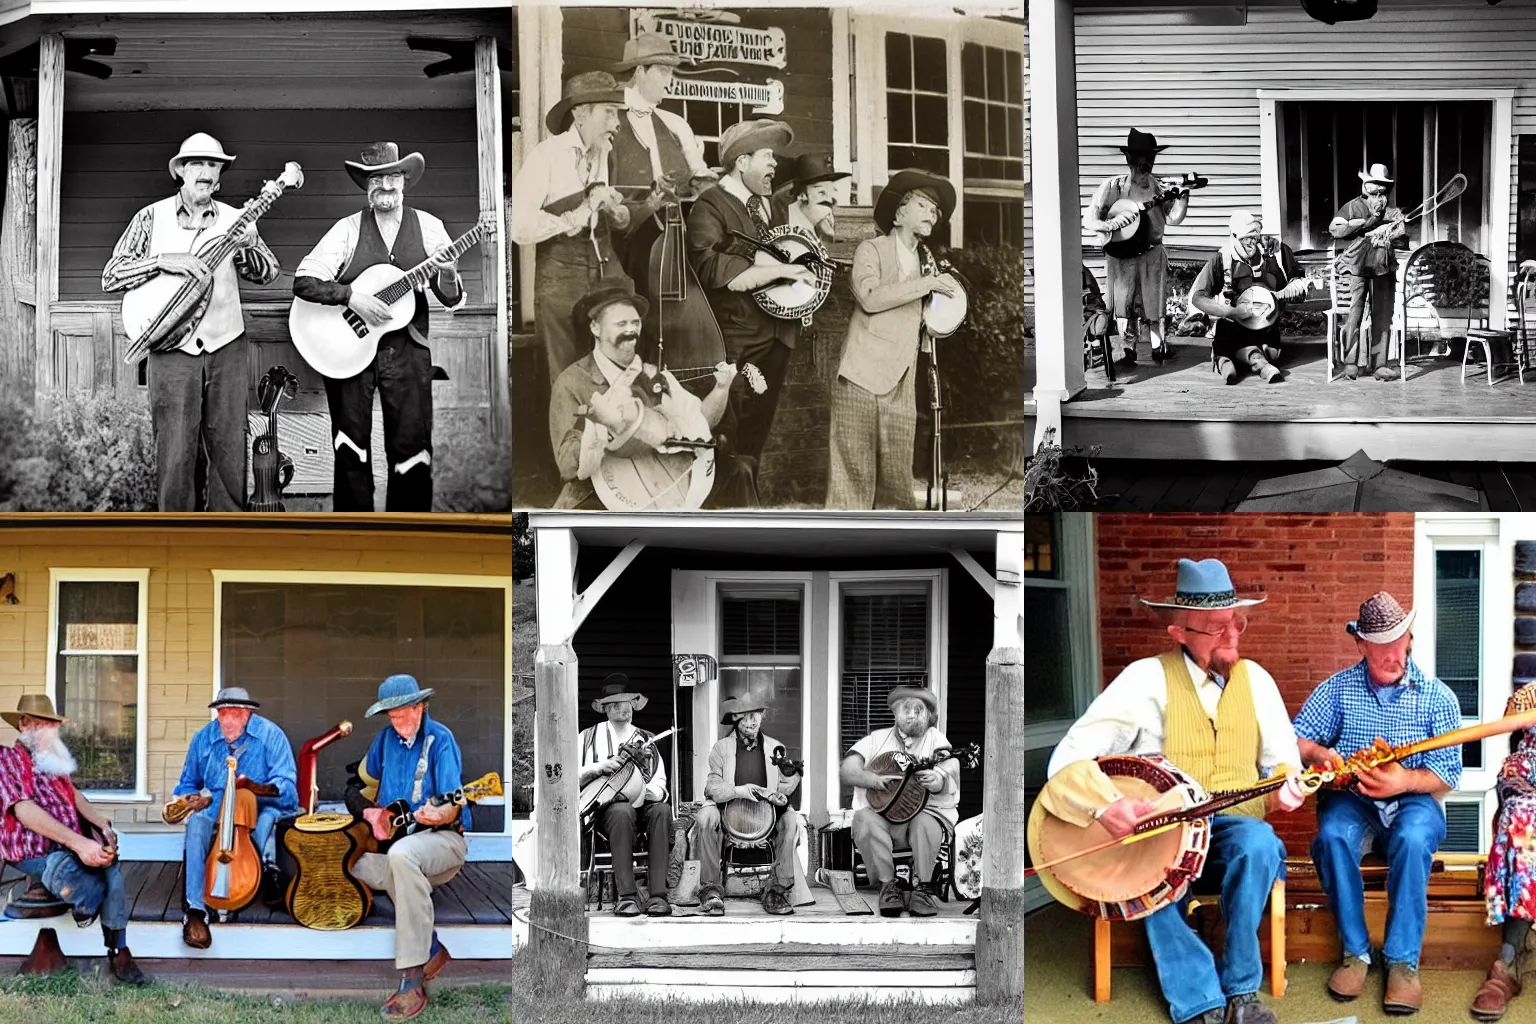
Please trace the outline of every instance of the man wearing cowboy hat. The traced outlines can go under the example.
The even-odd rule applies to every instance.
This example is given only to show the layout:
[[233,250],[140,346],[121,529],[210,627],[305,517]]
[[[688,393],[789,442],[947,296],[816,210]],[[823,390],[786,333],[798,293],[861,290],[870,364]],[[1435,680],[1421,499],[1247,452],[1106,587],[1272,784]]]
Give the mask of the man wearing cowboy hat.
[[185,819],[183,941],[192,948],[207,949],[212,941],[205,898],[205,864],[215,836],[227,780],[226,758],[237,758],[237,775],[255,782],[258,812],[252,838],[263,863],[263,884],[270,899],[280,888],[276,863],[275,825],[280,818],[298,811],[295,761],[290,742],[280,727],[254,711],[261,706],[241,687],[225,687],[208,706],[216,717],[201,727],[190,740],[180,779],[172,792],[172,803],[179,802],[192,812]]
[[[1129,326],[1138,315],[1147,323],[1154,362],[1160,362],[1173,356],[1164,339],[1167,293],[1167,256],[1162,244],[1165,225],[1182,223],[1188,208],[1187,193],[1169,202],[1160,202],[1140,213],[1149,247],[1140,254],[1123,258],[1106,255],[1107,300],[1118,323],[1128,362],[1134,363],[1138,334],[1128,334]],[[1152,172],[1158,154],[1169,147],[1157,144],[1155,135],[1131,128],[1125,146],[1118,147],[1125,157],[1129,173],[1105,179],[1084,211],[1083,224],[1089,231],[1116,231],[1131,224],[1131,215],[1109,216],[1114,203],[1127,198],[1139,204],[1160,198],[1165,186]]]
[[[1328,227],[1330,235],[1336,240],[1339,255],[1334,270],[1349,296],[1350,310],[1342,338],[1343,372],[1347,379],[1356,379],[1363,371],[1382,381],[1397,380],[1400,371],[1387,360],[1396,284],[1396,259],[1392,250],[1406,246],[1407,231],[1400,212],[1388,208],[1388,194],[1394,183],[1381,163],[1373,163],[1368,171],[1356,172],[1362,183],[1362,194],[1344,204]],[[1360,339],[1368,295],[1370,306],[1371,332],[1369,345],[1362,345]],[[1349,244],[1364,235],[1366,242],[1353,255],[1344,255]],[[1448,346],[1442,352],[1437,342],[1435,355],[1448,354]]]
[[1258,285],[1270,291],[1277,303],[1304,295],[1310,286],[1289,246],[1272,239],[1266,243],[1259,215],[1241,209],[1230,216],[1228,240],[1198,273],[1190,292],[1190,304],[1216,321],[1212,343],[1212,369],[1230,385],[1237,383],[1240,365],[1270,384],[1284,380],[1286,374],[1271,362],[1280,355],[1280,329],[1278,315],[1267,326],[1263,322],[1265,312],[1235,304],[1248,288]]
[[719,153],[725,172],[718,186],[701,193],[687,217],[687,248],[690,263],[706,293],[722,332],[729,361],[735,365],[754,363],[762,373],[767,387],[759,396],[736,391],[737,451],[759,467],[798,334],[798,320],[777,320],[764,311],[749,293],[782,280],[816,284],[814,273],[806,267],[778,263],[755,265],[756,248],[730,233],[734,231],[759,239],[785,221],[770,202],[777,165],[775,153],[793,142],[793,130],[781,120],[754,119],[737,122],[725,129],[719,140]]
[[666,895],[666,873],[669,857],[672,822],[664,763],[651,741],[654,735],[633,725],[633,715],[645,707],[649,699],[633,690],[625,673],[612,673],[605,679],[600,696],[590,705],[607,720],[584,729],[579,735],[580,757],[578,788],[596,779],[613,774],[623,765],[617,758],[624,746],[639,751],[638,763],[644,785],[635,803],[617,798],[598,815],[597,829],[608,838],[618,898],[614,912],[619,917],[639,916],[642,906],[634,872],[634,844],[638,828],[645,831],[650,895],[643,908],[648,916],[670,916],[672,911]]
[[[413,319],[404,327],[381,335],[375,360],[359,374],[346,379],[325,378],[334,452],[334,511],[374,511],[374,481],[370,448],[375,390],[383,410],[385,456],[388,468],[385,511],[431,511],[432,502],[432,357],[428,347],[429,307],[424,290],[417,290]],[[347,306],[373,326],[388,322],[388,304],[374,295],[352,290],[351,283],[370,266],[389,263],[408,270],[428,261],[437,271],[428,279],[431,292],[450,311],[463,304],[465,297],[449,232],[440,219],[404,201],[424,173],[425,159],[419,151],[400,157],[396,142],[377,142],[364,149],[360,161],[343,161],[350,179],[366,192],[368,208],[338,221],[300,263],[294,284],[294,295],[312,302]],[[495,232],[495,214],[485,211],[479,221],[489,234]]]
[[912,471],[917,421],[916,379],[920,371],[919,355],[933,344],[922,329],[922,301],[933,292],[954,296],[957,282],[940,272],[924,240],[953,213],[957,195],[949,180],[920,170],[901,170],[894,175],[878,196],[872,216],[882,235],[861,242],[855,250],[849,284],[855,300],[832,394],[827,509],[910,509],[916,507]]
[[838,203],[836,181],[852,177],[851,173],[835,170],[831,155],[826,153],[806,153],[795,157],[791,163],[788,179],[778,191],[785,201],[784,223],[801,229],[824,245],[836,238],[835,213]]
[[[1153,812],[1152,801],[1125,797],[1094,760],[1109,755],[1162,755],[1208,792],[1241,789],[1273,775],[1290,776],[1282,788],[1212,817],[1206,875],[1221,880],[1227,939],[1220,961],[1185,922],[1182,905],[1171,902],[1143,919],[1172,1020],[1194,1024],[1275,1024],[1275,1015],[1256,998],[1264,972],[1256,933],[1274,883],[1283,872],[1286,849],[1264,817],[1268,811],[1298,809],[1305,797],[1295,776],[1301,762],[1288,711],[1271,674],[1238,654],[1238,644],[1248,622],[1248,609],[1265,599],[1239,599],[1225,564],[1216,559],[1178,560],[1176,594],[1170,602],[1140,601],[1158,615],[1177,650],[1131,662],[1102,692],[1056,746],[1047,769],[1048,782],[1030,816],[1029,843],[1038,858],[1037,838],[1045,813],[1082,828],[1097,820],[1114,839],[1129,835],[1136,823]],[[1041,880],[1058,900],[1077,907],[1082,901],[1046,870]]]
[[468,857],[464,831],[471,826],[471,809],[450,803],[439,807],[429,802],[433,796],[451,793],[462,786],[462,753],[450,729],[427,713],[434,688],[422,688],[413,676],[398,673],[387,678],[378,687],[378,700],[367,710],[366,717],[388,714],[390,728],[379,731],[348,784],[345,802],[354,815],[368,821],[378,839],[388,838],[388,805],[405,800],[419,829],[394,840],[385,853],[368,853],[359,858],[352,873],[366,886],[387,892],[395,907],[395,967],[401,971],[400,986],[381,1008],[385,1019],[406,1019],[421,1011],[429,1000],[425,984],[437,976],[452,959],[436,933],[432,890],[455,878]]
[[562,98],[546,113],[545,126],[550,134],[527,154],[513,184],[510,235],[519,246],[535,248],[535,325],[546,352],[551,383],[589,347],[585,325],[575,324],[572,314],[576,301],[602,278],[617,277],[622,285],[629,281],[615,253],[611,232],[629,227],[632,213],[609,183],[609,152],[618,128],[624,94],[611,74],[602,70],[576,74],[566,81]]
[[[901,752],[915,759],[932,757],[939,749],[953,747],[937,727],[938,705],[936,695],[926,687],[899,685],[890,690],[886,700],[894,718],[891,727],[875,730],[856,742],[840,764],[839,781],[853,788],[851,835],[864,861],[869,878],[880,886],[879,909],[883,917],[899,917],[905,912],[914,917],[935,917],[937,889],[930,880],[946,835],[952,835],[957,821],[960,790],[959,762],[953,758],[917,773],[918,782],[931,794],[922,811],[905,823],[891,822],[870,807],[867,790],[884,788],[889,778],[867,768],[881,752]],[[897,880],[892,852],[899,846],[912,850],[913,884],[908,888]]]
[[[606,453],[631,458],[660,448],[670,438],[709,439],[725,412],[735,367],[723,362],[715,368],[713,389],[701,400],[670,373],[642,361],[636,350],[648,302],[629,288],[627,279],[602,281],[578,301],[572,317],[587,326],[593,340],[592,350],[565,369],[553,384],[549,412],[550,437],[563,486],[555,508],[599,508],[591,480]],[[725,468],[716,481],[717,488],[734,475]]]
[[[1441,798],[1456,787],[1462,771],[1462,747],[1457,745],[1410,756],[1358,774],[1354,788],[1318,791],[1318,831],[1310,850],[1339,928],[1344,957],[1327,984],[1335,999],[1352,1000],[1363,992],[1372,953],[1365,917],[1360,868],[1364,836],[1372,836],[1385,851],[1389,866],[1388,896],[1390,908],[1382,953],[1387,971],[1384,1007],[1388,1013],[1412,1013],[1422,1005],[1422,988],[1417,969],[1427,918],[1427,886],[1433,855],[1447,834]],[[1345,630],[1354,637],[1360,661],[1325,680],[1311,694],[1294,720],[1302,757],[1310,766],[1371,747],[1379,736],[1395,747],[1451,732],[1462,725],[1459,700],[1443,682],[1427,676],[1411,657],[1413,612],[1406,612],[1389,593],[1379,592],[1364,602]]]
[[[44,886],[52,894],[71,905],[76,924],[85,928],[100,915],[109,971],[119,980],[139,987],[151,981],[136,964],[126,944],[128,905],[117,857],[119,845],[109,814],[94,806],[71,782],[77,763],[59,736],[60,729],[69,719],[55,713],[51,698],[41,694],[24,694],[14,712],[0,712],[0,717],[21,734],[13,747],[0,747],[0,857]],[[55,939],[51,945],[60,967],[64,964]]]
[[721,724],[732,727],[729,733],[710,748],[704,802],[695,813],[691,839],[694,856],[701,865],[700,907],[705,914],[716,917],[725,914],[721,884],[721,807],[733,800],[766,801],[776,809],[772,835],[773,881],[762,893],[763,908],[772,915],[793,914],[789,895],[794,889],[799,818],[788,810],[789,796],[800,785],[800,775],[785,776],[773,761],[771,752],[784,748],[781,742],[762,732],[762,722],[768,706],[764,700],[747,695],[730,697],[721,704]]
[[[246,403],[248,386],[245,348],[232,345],[244,332],[238,278],[263,286],[278,278],[280,263],[250,224],[241,231],[234,254],[217,267],[209,268],[193,252],[206,238],[228,231],[243,211],[215,199],[223,170],[235,160],[211,135],[199,132],[187,138],[169,164],[170,176],[181,184],[176,194],[141,209],[123,233],[102,273],[102,285],[105,292],[128,291],[163,273],[213,281],[208,307],[177,349],[149,353],[147,377],[156,450],[159,511],[242,511],[245,506]],[[206,469],[205,491],[197,491],[198,469]]]

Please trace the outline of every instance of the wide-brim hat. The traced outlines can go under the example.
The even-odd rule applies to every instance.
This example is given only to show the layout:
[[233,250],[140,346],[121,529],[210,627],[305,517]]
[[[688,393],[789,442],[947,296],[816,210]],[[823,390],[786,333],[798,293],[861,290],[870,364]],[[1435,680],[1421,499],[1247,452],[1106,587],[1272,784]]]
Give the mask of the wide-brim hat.
[[610,70],[615,74],[642,66],[653,65],[663,65],[675,67],[689,62],[687,58],[677,53],[666,36],[658,33],[642,33],[626,41],[621,61],[613,65]]
[[594,711],[603,712],[603,706],[610,703],[634,701],[636,711],[643,710],[648,702],[648,698],[632,690],[628,677],[623,673],[611,673],[604,681],[602,695],[590,704]]
[[19,731],[21,716],[28,716],[63,723],[71,720],[66,717],[56,714],[52,700],[45,694],[25,694],[19,699],[17,709],[13,711],[0,712],[0,718]]
[[729,172],[738,156],[766,148],[778,151],[788,147],[794,139],[793,129],[783,121],[768,119],[750,119],[734,123],[724,130],[718,140],[719,159],[724,168]]
[[1139,598],[1145,606],[1157,609],[1218,610],[1248,607],[1262,603],[1268,597],[1250,598],[1238,598],[1227,567],[1219,559],[1211,558],[1197,562],[1186,558],[1180,558],[1177,568],[1176,592],[1171,601],[1157,602]]
[[552,106],[545,116],[545,124],[551,134],[558,134],[566,130],[566,118],[576,106],[592,103],[611,103],[621,106],[625,103],[624,91],[612,74],[605,71],[590,71],[574,75],[565,82],[561,99]]
[[1357,175],[1363,183],[1375,183],[1389,185],[1395,184],[1395,180],[1387,176],[1386,166],[1381,163],[1374,163],[1365,171],[1358,171]]
[[790,164],[789,175],[780,187],[794,190],[803,186],[819,182],[839,180],[852,177],[852,172],[838,171],[833,164],[833,159],[830,153],[807,153],[794,157]]
[[1506,717],[1532,710],[1536,710],[1536,681],[1526,684],[1515,691],[1507,702],[1503,713]]
[[228,154],[214,137],[206,133],[195,133],[184,140],[178,152],[168,163],[170,175],[179,180],[181,168],[187,160],[197,158],[221,160],[226,166],[236,160],[235,156]]
[[1124,154],[1143,153],[1159,153],[1169,148],[1169,145],[1159,145],[1154,134],[1131,128],[1128,133],[1126,144],[1117,148]]
[[378,691],[378,699],[367,711],[365,717],[372,717],[377,714],[427,701],[436,691],[432,688],[422,688],[413,676],[402,674],[389,677],[380,684]]
[[576,302],[572,310],[572,320],[578,331],[578,336],[584,336],[589,322],[609,306],[621,302],[633,305],[643,320],[648,311],[648,301],[627,284],[601,283],[591,289]]
[[208,705],[211,710],[223,707],[234,707],[255,709],[260,707],[259,703],[250,698],[248,691],[241,687],[227,687],[219,690],[215,700]]
[[738,716],[753,711],[767,711],[768,705],[764,700],[746,695],[730,697],[721,703],[721,725],[733,725]]
[[1416,610],[1406,612],[1397,600],[1387,592],[1383,591],[1372,596],[1360,606],[1357,619],[1346,623],[1346,631],[1360,640],[1370,643],[1386,644],[1394,642],[1408,632],[1416,615]]
[[425,168],[424,158],[420,152],[414,152],[400,158],[397,144],[393,142],[378,142],[370,145],[362,152],[360,161],[343,161],[349,175],[359,188],[366,190],[370,176],[400,172],[405,175],[405,188],[411,188],[421,178]]
[[930,190],[937,198],[940,214],[939,223],[944,223],[952,214],[956,204],[956,192],[953,184],[943,177],[926,171],[914,169],[904,169],[895,173],[877,197],[873,212],[873,220],[882,233],[888,233],[891,229],[895,214],[905,196],[910,192],[922,189]]
[[896,686],[888,693],[887,700],[888,709],[894,710],[895,704],[900,700],[914,697],[923,700],[934,717],[938,716],[938,704],[936,694],[926,687],[908,686]]

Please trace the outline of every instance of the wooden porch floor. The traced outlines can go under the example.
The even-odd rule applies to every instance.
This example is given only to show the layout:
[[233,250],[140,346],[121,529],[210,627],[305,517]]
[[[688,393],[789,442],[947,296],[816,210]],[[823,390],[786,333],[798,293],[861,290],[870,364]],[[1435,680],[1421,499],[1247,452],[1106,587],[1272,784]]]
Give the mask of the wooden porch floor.
[[[671,919],[698,919],[704,921],[733,920],[764,921],[780,921],[788,919],[849,922],[888,921],[878,916],[878,912],[872,915],[849,915],[844,913],[828,889],[812,886],[810,891],[817,902],[810,905],[794,907],[794,914],[784,917],[768,914],[757,897],[726,897],[724,918],[710,918],[701,914],[697,907],[674,906]],[[964,911],[970,904],[970,900],[952,898],[950,902],[938,904],[938,913],[934,920],[958,919],[964,921],[976,921],[976,914],[965,916]],[[588,918],[623,920],[614,917],[611,903],[606,903],[602,910],[588,910]],[[862,888],[859,892],[873,909],[877,910],[878,890]],[[916,919],[905,917],[898,920],[920,924]],[[639,921],[645,918],[638,918],[629,920]]]

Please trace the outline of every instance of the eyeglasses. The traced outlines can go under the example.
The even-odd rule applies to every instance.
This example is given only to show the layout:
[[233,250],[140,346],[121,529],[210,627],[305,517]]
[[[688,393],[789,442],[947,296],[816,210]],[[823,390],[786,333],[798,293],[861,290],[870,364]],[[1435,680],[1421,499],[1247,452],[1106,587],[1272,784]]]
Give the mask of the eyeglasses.
[[1248,626],[1248,619],[1246,615],[1237,615],[1229,622],[1219,629],[1212,631],[1198,629],[1188,626],[1181,627],[1187,632],[1208,636],[1219,637],[1229,634],[1240,635],[1245,632]]

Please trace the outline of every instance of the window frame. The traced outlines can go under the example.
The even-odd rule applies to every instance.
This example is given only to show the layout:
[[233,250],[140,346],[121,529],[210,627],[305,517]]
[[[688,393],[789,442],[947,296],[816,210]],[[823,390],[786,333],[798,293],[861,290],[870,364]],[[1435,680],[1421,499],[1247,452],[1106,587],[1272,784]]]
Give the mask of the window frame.
[[[480,576],[460,574],[341,572],[284,570],[213,569],[213,675],[210,699],[215,698],[222,687],[222,648],[223,584],[249,582],[306,585],[381,586],[411,586],[428,588],[500,590],[503,594],[503,708],[504,730],[501,775],[502,780],[512,779],[512,741],[511,718],[512,682],[512,583],[510,572],[505,576]],[[503,831],[468,833],[464,835],[472,844],[510,840],[513,825],[510,799],[506,796],[485,798],[477,802],[489,806],[504,806]],[[210,720],[216,719],[216,712],[210,711]]]
[[149,591],[150,569],[146,567],[130,568],[113,568],[49,567],[49,595],[46,693],[62,715],[67,712],[59,707],[57,670],[60,651],[58,637],[60,609],[59,588],[61,583],[91,583],[134,582],[138,587],[136,643],[137,681],[135,776],[133,790],[80,790],[87,799],[107,803],[149,803],[152,799],[147,790],[147,755]]

